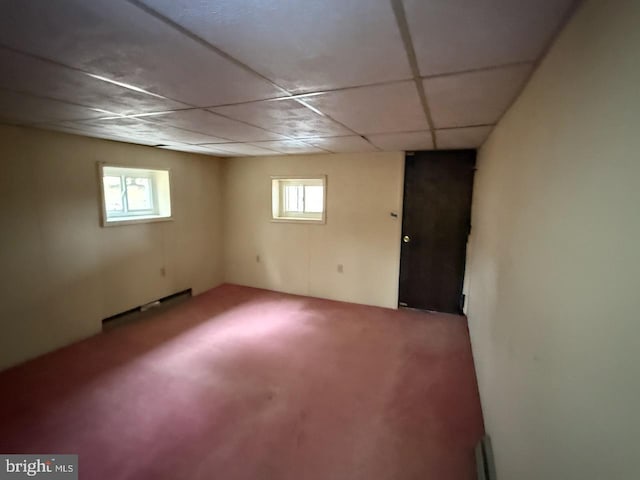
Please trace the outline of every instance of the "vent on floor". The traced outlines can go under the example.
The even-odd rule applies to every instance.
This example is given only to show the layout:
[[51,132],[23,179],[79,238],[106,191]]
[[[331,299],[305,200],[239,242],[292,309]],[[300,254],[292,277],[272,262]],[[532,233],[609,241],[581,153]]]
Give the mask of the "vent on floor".
[[477,470],[477,480],[496,480],[495,468],[490,437],[486,435],[478,442],[475,451]]
[[110,330],[119,326],[141,320],[169,307],[185,300],[192,296],[192,289],[188,289],[161,298],[148,303],[111,316],[102,320],[103,331]]

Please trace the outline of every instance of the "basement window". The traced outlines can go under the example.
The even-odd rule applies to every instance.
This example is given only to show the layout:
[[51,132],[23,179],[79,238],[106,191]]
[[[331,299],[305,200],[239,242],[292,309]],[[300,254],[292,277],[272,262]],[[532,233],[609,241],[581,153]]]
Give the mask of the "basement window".
[[147,169],[100,164],[100,174],[102,198],[103,226],[171,220],[170,172],[166,169]]
[[326,175],[320,176],[290,177],[272,177],[272,221],[317,223],[325,223],[326,189]]

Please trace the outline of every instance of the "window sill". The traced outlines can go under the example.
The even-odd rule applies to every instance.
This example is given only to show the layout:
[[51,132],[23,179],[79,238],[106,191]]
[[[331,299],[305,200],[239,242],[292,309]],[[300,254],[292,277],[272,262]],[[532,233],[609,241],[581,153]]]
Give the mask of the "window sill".
[[282,217],[272,217],[271,220],[272,223],[287,223],[310,224],[326,224],[326,219],[324,218],[319,219],[309,218],[304,218]]
[[110,219],[112,220],[103,221],[102,224],[103,227],[109,227],[129,225],[135,224],[152,223],[158,222],[173,221],[173,216],[156,216],[146,216],[126,217],[122,217],[116,220]]

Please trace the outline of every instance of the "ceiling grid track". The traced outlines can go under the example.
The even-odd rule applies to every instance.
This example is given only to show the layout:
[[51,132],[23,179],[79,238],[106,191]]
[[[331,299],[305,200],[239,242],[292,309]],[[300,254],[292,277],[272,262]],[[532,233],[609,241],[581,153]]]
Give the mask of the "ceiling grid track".
[[[209,114],[214,115],[277,135],[285,137],[285,141],[299,141],[294,137],[276,132],[254,124],[245,121],[232,118],[220,113],[208,110],[214,107],[201,107],[179,100],[152,92],[140,91],[138,93],[144,93],[184,105],[187,108],[172,109],[164,110],[157,112],[149,112],[138,114],[127,115],[114,112],[108,112],[111,116],[81,119],[65,120],[69,122],[83,124],[87,122],[121,118],[135,118],[139,121],[145,122],[144,117],[160,113],[170,113],[195,110],[201,110]],[[103,81],[100,77],[87,71],[70,66],[39,55],[16,49],[6,45],[0,44],[0,48],[10,51],[17,54],[35,59],[57,67],[76,72]],[[0,88],[2,90],[18,93],[26,96],[59,102],[98,111],[95,107],[83,104],[42,95],[38,95],[25,91]],[[211,134],[172,125],[166,125],[180,130],[207,135]],[[38,122],[29,125],[37,127],[42,124],[48,124],[51,122]],[[249,142],[242,142],[229,139],[229,143],[251,143]],[[181,142],[175,142],[187,145],[200,145]],[[287,99],[287,97],[277,97],[275,100]],[[222,136],[216,135],[217,138],[226,139]],[[268,149],[277,153],[284,153],[270,149]],[[251,103],[257,100],[242,103]]]
[[[46,22],[33,10],[16,3],[1,22],[4,30],[0,38],[0,58],[9,68],[0,84],[0,113],[8,123],[144,144],[148,141],[215,155],[333,153],[462,148],[478,148],[517,98],[566,24],[583,2],[579,0],[557,0],[552,4],[538,5],[535,0],[524,0],[522,7],[500,0],[489,9],[481,6],[460,10],[453,3],[438,5],[417,0],[356,0],[343,4],[341,0],[326,0],[332,14],[324,8],[268,7],[259,0],[247,0],[250,10],[209,0],[194,4],[175,5],[165,0],[132,0],[83,8],[81,0],[64,0],[64,9],[43,8],[56,22]],[[103,33],[72,28],[83,23],[100,23]],[[37,23],[40,34],[26,32],[19,21]],[[48,40],[53,37],[75,41],[72,49]],[[108,33],[117,36],[113,45],[105,43]],[[452,27],[461,22],[468,24],[462,32]],[[306,41],[303,49],[292,41]],[[167,66],[161,59],[175,57]],[[279,29],[291,27],[286,36]]]
[[[117,82],[110,81],[93,73],[56,61],[33,53],[20,50],[4,44],[0,44],[0,48],[10,51],[14,53],[35,59],[57,67],[63,68],[72,71],[85,75],[100,81],[106,81],[115,85],[119,85],[123,88],[127,88]],[[182,101],[151,92],[150,92],[141,89],[136,91],[178,103],[188,106],[192,106]],[[194,106],[193,106],[194,108],[199,108]]]
[[291,96],[291,93],[271,80],[253,69],[244,63],[218,48],[182,26],[149,7],[139,0],[126,0],[131,4],[169,26],[180,33],[210,50],[248,72],[267,82],[272,86],[283,93],[283,96]]
[[430,111],[429,104],[420,74],[414,47],[410,32],[409,26],[407,21],[406,14],[402,0],[390,0],[391,4],[402,39],[412,73],[414,81],[420,100],[431,134],[434,150],[438,149],[434,122]]
[[279,97],[271,100],[291,100],[295,101],[306,108],[318,114],[339,125],[353,134],[364,139],[369,143],[378,151],[378,147],[370,143],[368,139],[341,122],[311,106],[305,102],[297,99],[297,95],[295,95],[273,81],[239,60],[227,53],[170,19],[144,4],[139,0],[126,0],[130,3],[150,15],[191,39],[233,63],[239,67],[265,81],[283,93],[283,97]]
[[504,63],[493,65],[485,66],[477,68],[461,70],[451,71],[453,72],[440,73],[432,75],[425,75],[420,78],[427,80],[469,74],[485,72],[506,68],[522,66],[527,66],[533,64],[534,62],[528,60],[526,61],[520,61],[516,62]]

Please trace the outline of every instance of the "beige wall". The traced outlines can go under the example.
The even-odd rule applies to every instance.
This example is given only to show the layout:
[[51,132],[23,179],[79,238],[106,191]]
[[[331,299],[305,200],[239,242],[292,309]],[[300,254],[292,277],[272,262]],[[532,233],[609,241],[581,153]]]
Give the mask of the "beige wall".
[[[224,245],[225,279],[229,282],[298,294],[396,308],[397,299],[404,153],[374,153],[370,154],[320,155],[229,159],[225,166],[225,240]],[[308,225],[271,222],[271,175],[306,175],[327,173],[327,223],[323,225]],[[338,273],[337,264],[344,265],[344,273]],[[390,212],[398,212],[398,218],[391,217]]]
[[468,265],[469,321],[487,431],[493,439],[499,479],[626,480],[640,477],[640,296],[638,292],[640,266],[640,1],[586,1],[562,34],[524,92],[480,151],[474,198],[472,240]]
[[[197,293],[222,282],[220,225],[221,221],[220,159],[25,128],[0,126],[0,269],[0,369],[101,331],[101,319],[157,298],[191,287]],[[96,165],[98,161],[137,166],[167,167],[172,169],[173,211],[175,221],[101,228],[100,223],[99,188]],[[160,275],[164,266],[167,275]]]

